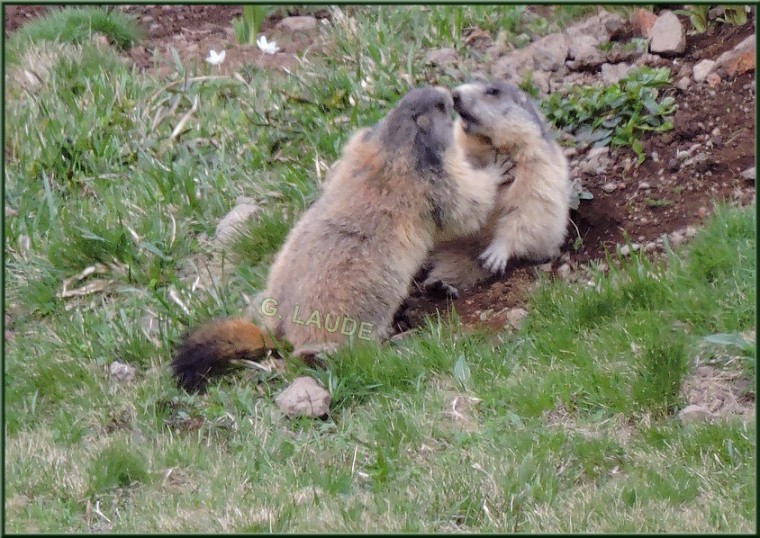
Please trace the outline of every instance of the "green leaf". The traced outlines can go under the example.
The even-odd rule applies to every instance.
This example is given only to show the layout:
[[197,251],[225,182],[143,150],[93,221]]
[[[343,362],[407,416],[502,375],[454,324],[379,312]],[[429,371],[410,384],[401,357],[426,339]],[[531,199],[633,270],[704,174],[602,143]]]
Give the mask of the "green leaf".
[[464,386],[469,382],[470,378],[470,370],[468,365],[463,354],[460,354],[456,361],[454,365],[454,377]]

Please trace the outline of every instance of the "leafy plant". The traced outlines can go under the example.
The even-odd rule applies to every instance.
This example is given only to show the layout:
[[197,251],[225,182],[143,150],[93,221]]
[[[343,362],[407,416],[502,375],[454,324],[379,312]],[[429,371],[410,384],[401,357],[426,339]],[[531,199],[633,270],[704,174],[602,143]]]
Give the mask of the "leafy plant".
[[745,24],[747,19],[744,5],[721,5],[699,4],[687,6],[685,9],[675,11],[675,13],[687,16],[693,28],[692,34],[700,34],[706,31],[709,21],[709,12],[712,8],[719,7],[723,9],[723,17],[716,17],[716,21],[736,25],[741,25]]
[[255,44],[257,34],[262,23],[271,10],[269,6],[255,4],[257,5],[243,5],[243,17],[233,19],[232,23],[235,36],[238,43],[251,45]]
[[670,69],[642,67],[632,71],[617,83],[605,87],[597,86],[574,87],[564,94],[556,92],[540,104],[548,120],[565,132],[570,132],[581,142],[591,144],[595,147],[610,146],[629,146],[637,154],[637,165],[644,161],[645,155],[638,136],[644,132],[662,132],[672,129],[673,125],[669,118],[676,110],[675,100],[671,97],[659,99],[658,88],[670,83]]

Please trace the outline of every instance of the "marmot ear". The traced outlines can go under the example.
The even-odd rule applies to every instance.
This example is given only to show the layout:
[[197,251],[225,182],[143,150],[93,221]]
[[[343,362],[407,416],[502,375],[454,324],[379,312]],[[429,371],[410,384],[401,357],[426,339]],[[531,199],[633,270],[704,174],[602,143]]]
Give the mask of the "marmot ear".
[[416,118],[416,124],[423,132],[427,132],[430,128],[431,124],[431,121],[428,115],[421,115]]

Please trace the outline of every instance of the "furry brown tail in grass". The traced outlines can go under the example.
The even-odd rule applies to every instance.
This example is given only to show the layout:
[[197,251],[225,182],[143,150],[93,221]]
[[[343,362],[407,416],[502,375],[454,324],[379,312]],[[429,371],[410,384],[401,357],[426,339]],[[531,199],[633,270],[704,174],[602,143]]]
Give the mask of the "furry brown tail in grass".
[[190,331],[184,336],[174,355],[171,365],[172,372],[179,386],[190,392],[205,392],[208,380],[213,376],[223,374],[232,366],[231,361],[238,359],[256,359],[261,357],[269,350],[274,348],[274,340],[265,332],[248,320],[237,318],[214,320]]

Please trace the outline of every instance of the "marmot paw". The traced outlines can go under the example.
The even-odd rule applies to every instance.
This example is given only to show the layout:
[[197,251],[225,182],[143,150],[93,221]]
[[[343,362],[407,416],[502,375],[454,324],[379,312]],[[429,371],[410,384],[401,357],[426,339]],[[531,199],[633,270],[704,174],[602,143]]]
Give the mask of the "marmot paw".
[[454,299],[458,298],[459,294],[458,289],[442,280],[438,279],[426,280],[424,284],[425,289],[429,294],[446,296],[446,297]]
[[509,252],[505,246],[492,244],[483,251],[483,253],[478,258],[483,268],[488,271],[494,274],[504,274],[506,267],[509,257]]

